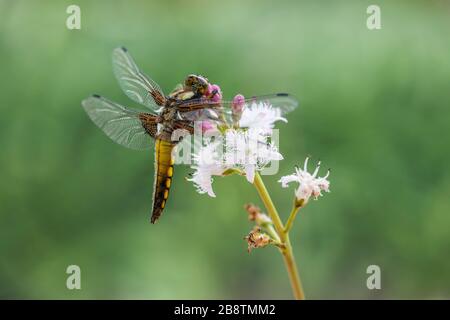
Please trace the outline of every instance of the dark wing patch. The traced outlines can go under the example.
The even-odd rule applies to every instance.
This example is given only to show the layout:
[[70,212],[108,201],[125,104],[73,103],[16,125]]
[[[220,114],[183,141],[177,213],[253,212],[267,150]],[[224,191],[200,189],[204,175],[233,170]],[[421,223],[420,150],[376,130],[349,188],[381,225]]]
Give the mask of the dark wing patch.
[[148,134],[155,139],[158,132],[158,129],[157,116],[147,113],[141,113],[139,114],[139,118],[141,121],[142,125],[147,133]]

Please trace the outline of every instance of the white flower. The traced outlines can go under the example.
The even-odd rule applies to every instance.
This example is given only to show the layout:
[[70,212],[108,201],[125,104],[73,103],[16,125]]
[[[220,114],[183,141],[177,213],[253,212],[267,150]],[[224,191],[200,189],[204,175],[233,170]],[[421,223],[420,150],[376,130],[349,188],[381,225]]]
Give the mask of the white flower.
[[302,201],[302,205],[307,203],[310,197],[312,196],[316,199],[322,195],[321,191],[329,192],[329,187],[330,183],[327,179],[329,175],[330,171],[328,170],[327,174],[323,177],[317,177],[318,172],[320,167],[320,161],[312,175],[307,170],[307,166],[309,158],[306,158],[303,170],[299,168],[296,168],[296,172],[294,174],[282,177],[279,181],[281,183],[283,188],[287,187],[289,183],[294,182],[298,182],[299,186],[295,193],[297,201]]
[[220,139],[210,142],[205,146],[200,147],[199,151],[193,156],[194,163],[192,166],[194,172],[188,180],[193,182],[196,188],[199,193],[207,193],[210,197],[215,197],[212,187],[213,176],[221,176],[231,173],[240,173],[245,174],[247,180],[251,183],[253,183],[256,171],[260,171],[272,161],[278,161],[283,159],[276,146],[269,142],[269,137],[259,129],[238,130],[234,129],[228,129],[223,134]]
[[223,162],[222,158],[219,156],[218,147],[221,145],[218,143],[212,143],[201,147],[197,154],[193,156],[195,164],[191,167],[195,169],[195,170],[190,179],[188,180],[193,182],[196,187],[198,192],[202,194],[205,193],[212,197],[215,197],[212,187],[213,180],[212,176],[221,176],[226,169],[227,169]]
[[257,103],[255,102],[250,105],[251,106],[246,105],[243,110],[239,122],[239,127],[243,128],[256,129],[262,130],[265,133],[270,133],[274,126],[275,122],[280,120],[286,122],[288,121],[285,118],[281,117],[281,110],[278,108],[274,108],[269,104],[262,102]]
[[268,137],[264,135],[262,131],[258,129],[250,129],[246,131],[229,129],[225,132],[226,142],[226,151],[225,155],[226,163],[234,168],[242,170],[250,183],[254,182],[255,171],[261,170],[272,161],[282,160],[283,158],[276,147],[276,146],[268,142]]

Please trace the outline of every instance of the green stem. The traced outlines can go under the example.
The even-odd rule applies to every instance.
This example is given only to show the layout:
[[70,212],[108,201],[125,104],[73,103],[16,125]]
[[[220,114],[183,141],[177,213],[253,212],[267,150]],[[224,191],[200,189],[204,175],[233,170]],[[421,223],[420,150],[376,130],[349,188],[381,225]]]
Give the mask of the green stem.
[[287,236],[284,249],[280,249],[281,253],[282,253],[286,268],[287,269],[291,285],[294,295],[295,299],[300,300],[304,300],[305,298],[300,278],[295,260],[293,253],[292,248],[290,241],[289,236]]
[[278,234],[275,230],[272,224],[267,224],[260,226],[263,227],[265,230],[270,236],[270,237],[276,241],[281,243],[281,240]]
[[280,238],[281,242],[284,246],[279,249],[283,257],[288,274],[295,299],[300,300],[305,299],[302,287],[298,271],[293,254],[292,248],[288,234],[285,229],[278,213],[262,180],[258,172],[256,172],[254,182],[255,187],[258,192],[260,197],[264,204],[269,215]]
[[256,172],[254,179],[254,185],[258,192],[260,197],[263,202],[274,225],[276,231],[280,237],[281,241],[284,242],[286,238],[284,232],[284,227],[282,222],[275,207],[265,186],[258,172]]
[[292,226],[298,212],[300,208],[300,206],[296,206],[294,203],[294,205],[287,221],[286,224],[284,231],[285,234],[288,234]]

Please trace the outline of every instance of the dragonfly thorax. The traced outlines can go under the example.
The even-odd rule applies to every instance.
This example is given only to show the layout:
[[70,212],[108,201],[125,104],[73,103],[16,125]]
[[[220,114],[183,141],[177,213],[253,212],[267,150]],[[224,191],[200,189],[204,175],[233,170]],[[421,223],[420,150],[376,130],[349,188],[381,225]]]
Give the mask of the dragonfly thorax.
[[176,119],[176,108],[173,106],[165,106],[161,111],[160,117],[161,117],[163,123],[170,122]]

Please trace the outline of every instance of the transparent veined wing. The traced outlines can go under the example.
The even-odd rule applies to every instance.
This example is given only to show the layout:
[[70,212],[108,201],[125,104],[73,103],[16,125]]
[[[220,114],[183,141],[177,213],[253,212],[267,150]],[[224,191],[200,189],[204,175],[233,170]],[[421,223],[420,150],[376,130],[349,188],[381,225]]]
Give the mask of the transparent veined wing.
[[[140,118],[141,113],[127,108],[98,95],[94,95],[82,101],[82,105],[84,109],[93,122],[110,138],[114,141],[126,147],[133,149],[145,149],[150,148],[153,144],[149,129],[145,129]],[[148,117],[153,115],[145,114]],[[156,121],[153,126],[157,126]]]
[[271,94],[252,97],[245,100],[244,105],[246,106],[250,105],[254,103],[265,103],[270,105],[274,108],[277,108],[281,110],[282,116],[294,110],[298,107],[299,103],[297,99],[293,96],[289,94],[285,93],[277,93],[275,94]]
[[124,92],[130,99],[147,107],[154,111],[156,111],[165,104],[166,99],[163,92],[157,83],[140,71],[126,48],[120,47],[113,50],[113,69],[120,86]]
[[[206,119],[219,120],[224,118],[227,119],[231,119],[231,112],[233,101],[223,101],[217,102],[204,98],[199,98],[180,102],[178,106],[180,118],[192,121],[204,120]],[[298,107],[298,100],[292,95],[285,93],[278,93],[276,94],[271,94],[252,97],[244,100],[243,109],[248,108],[255,104],[267,104],[281,111],[281,116],[294,110]]]

